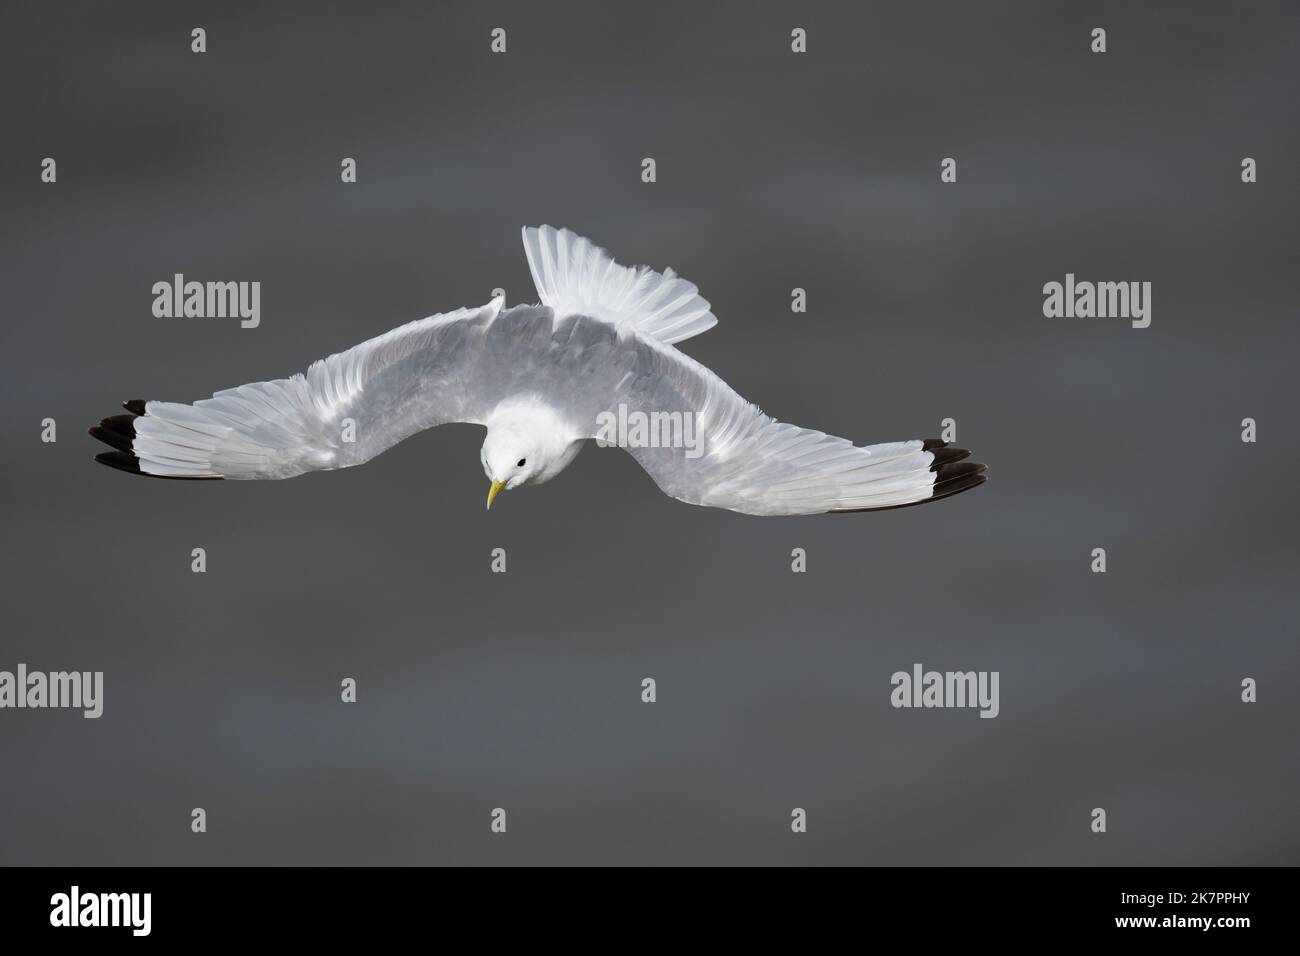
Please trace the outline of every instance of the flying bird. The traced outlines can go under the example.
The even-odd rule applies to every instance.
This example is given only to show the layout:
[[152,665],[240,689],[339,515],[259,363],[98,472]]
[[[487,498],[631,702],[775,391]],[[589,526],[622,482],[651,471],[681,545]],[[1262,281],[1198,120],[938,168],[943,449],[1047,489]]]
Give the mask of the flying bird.
[[[965,460],[970,452],[934,439],[856,446],[846,439],[776,421],[735,392],[719,376],[674,346],[718,323],[695,285],[672,272],[620,266],[606,251],[566,229],[524,227],[524,248],[541,303],[504,309],[504,298],[411,322],[311,365],[305,374],[228,389],[191,404],[136,400],[123,403],[129,414],[105,418],[89,432],[116,450],[96,456],[98,462],[135,474],[177,479],[277,479],[359,465],[418,432],[446,423],[472,423],[487,427],[480,457],[489,484],[488,507],[502,490],[543,483],[559,475],[592,438],[626,448],[664,493],[686,503],[763,516],[871,511],[929,502],[975,487],[986,480],[986,466]],[[648,422],[690,426],[695,442],[649,440],[607,431],[616,411],[621,423],[636,415]]]

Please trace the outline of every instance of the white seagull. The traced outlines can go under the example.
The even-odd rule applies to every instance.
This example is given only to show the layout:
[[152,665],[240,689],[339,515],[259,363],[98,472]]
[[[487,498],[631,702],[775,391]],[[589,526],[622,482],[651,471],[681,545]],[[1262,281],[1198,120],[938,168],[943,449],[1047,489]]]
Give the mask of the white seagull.
[[[986,466],[964,460],[970,453],[934,439],[856,446],[845,439],[773,420],[673,344],[710,329],[717,321],[696,286],[672,272],[621,266],[604,250],[568,230],[543,226],[522,230],[526,253],[541,304],[503,309],[504,299],[414,321],[312,365],[305,374],[228,389],[193,404],[134,400],[123,404],[131,414],[106,418],[89,433],[118,450],[98,455],[97,461],[132,473],[178,479],[279,479],[362,464],[415,433],[452,421],[487,426],[480,458],[489,482],[488,507],[501,490],[539,484],[558,476],[591,438],[624,446],[665,493],[684,502],[755,515],[793,515],[870,511],[928,502],[975,487],[986,480]],[[694,441],[658,441],[660,433],[611,435],[607,426],[616,420],[671,423]]]

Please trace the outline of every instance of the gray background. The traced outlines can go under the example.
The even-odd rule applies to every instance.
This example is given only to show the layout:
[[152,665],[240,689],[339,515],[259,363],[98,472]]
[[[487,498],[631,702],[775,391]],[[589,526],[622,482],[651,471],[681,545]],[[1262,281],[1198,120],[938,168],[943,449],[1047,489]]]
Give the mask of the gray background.
[[[1293,4],[527,4],[384,5],[4,4],[3,163],[4,557],[0,668],[104,670],[106,713],[96,722],[69,711],[0,711],[0,861],[7,863],[1286,864],[1300,858],[1296,616],[1296,81],[1300,20]],[[622,453],[589,449],[553,484],[506,495],[486,514],[478,429],[457,425],[416,437],[363,468],[269,483],[143,481],[96,466],[86,428],[127,398],[194,400],[226,386],[281,376],[407,320],[507,293],[511,304],[533,298],[518,227],[567,224],[629,261],[672,266],[700,285],[722,322],[684,347],[776,417],[868,442],[934,435],[947,415],[992,474],[984,488],[931,506],[855,516],[763,520],[673,503]],[[918,661],[931,668],[1001,671],[1001,716],[891,709],[889,675]],[[1041,286],[1065,275],[1154,282],[1153,324],[1043,318]],[[172,276],[263,282],[263,323],[153,318],[150,285]],[[1108,27],[1110,53],[1089,53],[1089,29]],[[488,54],[491,27],[508,28],[509,53]],[[341,157],[358,158],[360,183],[339,183]],[[791,27],[808,28],[810,53],[789,52]],[[39,183],[41,157],[58,159],[58,185]],[[808,314],[790,314],[791,287],[809,289]],[[1240,183],[1241,157],[1259,160],[1260,183]],[[1238,701],[1243,676],[1260,680],[1258,704]],[[958,158],[959,183],[938,182],[942,157]],[[1108,548],[1109,573],[1089,573],[1091,548]],[[194,25],[208,28],[209,53],[188,52]],[[491,548],[508,548],[508,574],[489,573]],[[1259,420],[1259,444],[1238,440],[1243,416]],[[639,702],[641,677],[658,679],[659,703]],[[359,680],[358,704],[338,701],[343,676]],[[789,832],[793,806],[808,809],[808,834]],[[508,835],[488,832],[496,806],[509,810]],[[659,183],[639,182],[643,156],[657,158]],[[808,574],[789,572],[794,546],[809,551]],[[43,417],[58,419],[58,443],[39,442]],[[1109,833],[1089,832],[1095,806],[1108,809]],[[194,806],[209,812],[206,836],[188,828]],[[195,546],[208,549],[207,575],[189,571]]]

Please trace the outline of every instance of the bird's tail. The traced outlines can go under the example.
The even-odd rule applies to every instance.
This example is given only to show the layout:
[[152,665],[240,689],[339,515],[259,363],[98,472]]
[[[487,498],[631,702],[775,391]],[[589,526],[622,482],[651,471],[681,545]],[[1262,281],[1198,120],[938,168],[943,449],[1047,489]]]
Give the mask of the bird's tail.
[[625,326],[669,344],[700,334],[718,323],[710,310],[710,303],[700,295],[696,286],[667,269],[661,274],[647,267],[633,268],[617,264],[608,252],[569,230],[544,226],[523,228],[525,251],[542,304],[552,307],[558,316],[585,315]]

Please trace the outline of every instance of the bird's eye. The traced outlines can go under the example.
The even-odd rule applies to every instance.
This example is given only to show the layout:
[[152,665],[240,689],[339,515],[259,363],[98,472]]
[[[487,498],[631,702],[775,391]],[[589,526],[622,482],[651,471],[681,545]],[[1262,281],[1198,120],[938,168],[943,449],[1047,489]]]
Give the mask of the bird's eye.
[[526,459],[521,458],[517,463],[517,467],[524,467],[526,464]]

